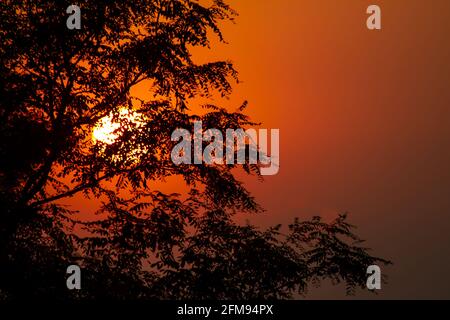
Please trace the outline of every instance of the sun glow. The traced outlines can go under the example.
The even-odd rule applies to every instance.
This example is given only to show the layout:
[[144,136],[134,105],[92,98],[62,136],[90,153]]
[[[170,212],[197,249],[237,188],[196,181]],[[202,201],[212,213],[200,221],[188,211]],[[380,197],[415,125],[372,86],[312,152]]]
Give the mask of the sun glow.
[[94,128],[92,134],[94,143],[101,142],[107,144],[113,144],[120,136],[124,125],[131,125],[138,129],[144,126],[145,123],[143,117],[141,115],[134,111],[123,108],[119,112],[115,117],[111,114],[100,119]]
[[[129,109],[123,108],[117,113],[106,116],[99,120],[92,132],[92,142],[99,148],[97,152],[116,164],[127,165],[135,165],[148,151],[148,146],[141,142],[138,142],[145,129],[146,121],[145,117],[140,113]],[[119,139],[126,133],[133,133],[128,135],[126,139]],[[110,146],[120,141],[121,142],[110,150]]]

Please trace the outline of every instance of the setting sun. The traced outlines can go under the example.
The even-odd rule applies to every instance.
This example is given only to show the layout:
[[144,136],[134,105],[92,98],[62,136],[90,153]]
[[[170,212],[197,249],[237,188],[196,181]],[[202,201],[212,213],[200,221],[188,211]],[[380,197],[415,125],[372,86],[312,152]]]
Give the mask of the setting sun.
[[[99,149],[99,154],[105,156],[115,163],[120,163],[123,165],[131,165],[137,163],[142,155],[147,153],[148,147],[144,144],[136,141],[142,132],[146,124],[144,116],[136,111],[125,108],[121,108],[117,114],[111,113],[98,121],[92,132],[92,141]],[[120,143],[108,151],[110,146],[120,141]],[[120,139],[126,132],[128,134],[126,139]]]
[[111,144],[115,142],[119,137],[124,125],[130,124],[138,128],[142,127],[144,124],[144,120],[141,115],[134,111],[128,109],[122,108],[119,112],[118,116],[115,117],[111,114],[101,119],[94,128],[92,136],[95,144],[98,141],[107,144]]

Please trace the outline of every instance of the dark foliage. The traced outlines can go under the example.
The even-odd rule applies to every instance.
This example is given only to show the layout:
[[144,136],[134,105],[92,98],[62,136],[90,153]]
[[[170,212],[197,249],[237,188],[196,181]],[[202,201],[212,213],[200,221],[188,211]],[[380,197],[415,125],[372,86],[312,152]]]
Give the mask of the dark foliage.
[[[192,112],[192,97],[228,96],[238,75],[229,61],[219,61],[198,65],[192,59],[191,48],[210,46],[209,37],[216,35],[223,41],[219,26],[220,21],[233,19],[235,12],[221,0],[215,0],[205,4],[190,0],[76,1],[82,10],[82,30],[67,30],[66,25],[68,2],[52,0],[15,1],[3,0],[0,5],[0,294],[3,298],[34,297],[57,299],[107,298],[122,299],[194,299],[289,298],[296,292],[305,294],[308,284],[327,279],[346,282],[349,292],[365,285],[367,265],[387,262],[369,255],[342,215],[330,224],[316,218],[306,222],[296,220],[283,235],[280,225],[264,231],[250,225],[239,225],[232,219],[236,212],[256,213],[262,210],[233,174],[234,166],[200,165],[174,165],[170,158],[172,131],[177,128],[192,128],[193,121],[201,119],[205,128],[244,128],[252,123],[243,113],[247,103],[233,112],[209,104],[202,115]],[[110,144],[92,142],[91,133],[98,121],[106,116],[118,117],[123,108],[132,108],[146,121],[142,127],[125,121],[117,131],[118,139]],[[75,195],[101,199],[98,221],[76,221],[75,215],[62,205],[64,199]],[[191,190],[188,195],[165,194],[154,189],[155,182],[177,175]],[[65,285],[66,266],[78,263],[83,269],[82,291],[68,291]],[[145,84],[152,99],[144,101],[132,96],[131,89],[139,84]],[[258,175],[258,166],[244,165],[246,173]]]

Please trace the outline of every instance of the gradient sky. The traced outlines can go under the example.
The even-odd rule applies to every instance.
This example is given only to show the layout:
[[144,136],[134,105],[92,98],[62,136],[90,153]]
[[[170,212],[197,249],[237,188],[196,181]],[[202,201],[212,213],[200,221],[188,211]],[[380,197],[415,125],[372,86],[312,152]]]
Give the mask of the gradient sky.
[[[338,212],[350,211],[350,221],[359,227],[357,231],[377,255],[393,260],[394,266],[382,269],[390,278],[377,297],[360,292],[357,298],[450,298],[450,259],[449,255],[450,233],[450,89],[450,0],[372,0],[232,0],[228,2],[240,13],[235,24],[224,24],[224,32],[228,45],[213,43],[214,50],[195,52],[199,61],[229,59],[234,62],[243,82],[236,86],[234,94],[225,104],[235,109],[243,100],[250,100],[248,113],[265,128],[279,128],[281,137],[280,172],[277,176],[265,178],[264,184],[250,178],[246,184],[268,212],[251,220],[265,226],[278,223],[289,223],[296,216],[306,219],[319,214],[331,220]],[[371,4],[378,4],[382,10],[382,31],[369,31],[366,27],[366,8]],[[312,292],[307,298],[345,298],[344,290],[325,286]]]
[[[225,35],[229,44],[221,46],[204,55],[205,59],[231,59],[239,71],[243,83],[237,86],[229,105],[234,106],[244,99],[250,100],[249,113],[266,128],[280,128],[281,142],[281,166],[279,175],[266,178],[264,184],[251,180],[247,184],[257,198],[268,211],[264,216],[252,220],[264,225],[280,222],[288,223],[295,215],[304,218],[319,214],[331,219],[337,212],[350,211],[350,221],[358,226],[358,232],[377,253],[394,261],[394,266],[382,269],[389,275],[389,282],[376,298],[450,298],[450,259],[449,255],[450,235],[450,36],[450,0],[396,0],[385,1],[343,0],[246,0],[231,2],[240,15],[235,24],[225,25]],[[378,4],[382,11],[382,31],[369,31],[366,27],[366,8],[371,4]],[[309,298],[344,298],[343,291],[325,287],[311,292]],[[363,293],[356,297],[374,297]]]

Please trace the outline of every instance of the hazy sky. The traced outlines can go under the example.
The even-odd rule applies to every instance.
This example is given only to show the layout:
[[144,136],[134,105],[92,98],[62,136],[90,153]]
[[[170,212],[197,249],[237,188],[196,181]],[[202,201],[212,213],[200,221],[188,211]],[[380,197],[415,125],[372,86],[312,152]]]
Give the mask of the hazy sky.
[[[247,0],[231,2],[240,14],[235,25],[229,24],[224,28],[228,43],[205,55],[204,59],[229,58],[235,63],[243,83],[237,86],[230,107],[246,98],[250,101],[249,113],[266,128],[279,128],[281,137],[281,167],[279,175],[267,178],[264,184],[252,180],[247,184],[268,212],[256,220],[264,225],[283,221],[288,223],[294,215],[306,218],[316,214],[331,218],[338,212],[349,211],[351,222],[358,226],[358,231],[375,253],[393,260],[396,265],[382,270],[389,274],[389,284],[383,287],[378,298],[450,298],[450,256],[450,196],[450,0],[396,0],[384,1],[344,0]],[[382,31],[369,31],[366,27],[366,7],[377,3],[382,9]],[[318,298],[343,297],[343,291],[326,288],[314,290],[309,297]]]

